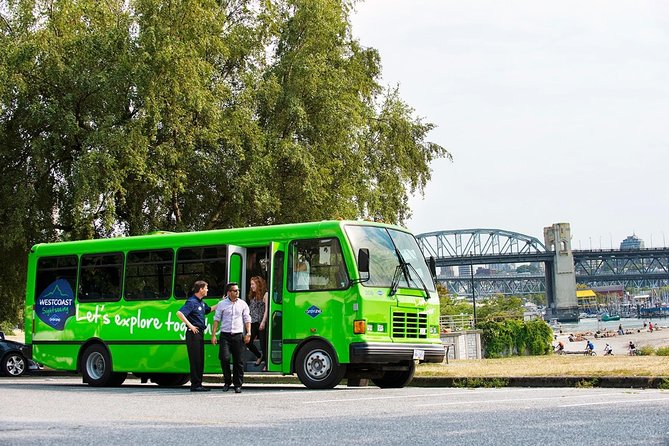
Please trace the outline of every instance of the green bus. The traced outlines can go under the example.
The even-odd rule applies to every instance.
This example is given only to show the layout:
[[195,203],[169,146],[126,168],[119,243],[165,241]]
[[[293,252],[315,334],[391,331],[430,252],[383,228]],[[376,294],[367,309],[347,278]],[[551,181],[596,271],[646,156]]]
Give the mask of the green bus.
[[[350,380],[369,379],[379,387],[403,387],[412,380],[417,362],[443,362],[444,349],[439,336],[439,302],[431,271],[412,234],[397,226],[361,221],[326,221],[318,222],[183,233],[156,232],[149,235],[34,245],[29,255],[26,295],[26,343],[31,347],[34,360],[53,369],[80,372],[85,383],[94,386],[121,386],[129,373],[163,386],[180,386],[190,379],[184,325],[176,315],[197,279],[209,283],[208,305],[214,305],[224,296],[227,282],[237,282],[246,297],[252,275],[266,278],[269,295],[266,374],[297,374],[301,382],[309,388],[333,388],[345,377]],[[217,347],[208,343],[205,347],[205,374],[222,373]],[[207,317],[206,341],[211,336],[212,314]],[[246,371],[256,371],[254,361],[248,361]]]

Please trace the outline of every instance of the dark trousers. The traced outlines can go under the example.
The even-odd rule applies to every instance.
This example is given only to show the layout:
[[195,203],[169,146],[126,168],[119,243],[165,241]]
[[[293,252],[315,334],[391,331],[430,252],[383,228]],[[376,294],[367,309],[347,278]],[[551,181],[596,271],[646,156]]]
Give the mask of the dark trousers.
[[[243,333],[234,334],[228,333],[221,333],[219,340],[220,345],[219,356],[224,376],[224,383],[234,385],[234,387],[241,387],[243,383],[244,369],[243,357],[244,349]],[[232,379],[230,369],[230,358],[232,355]]]
[[[266,330],[260,330],[260,322],[252,322],[251,325],[250,341],[248,345],[249,350],[258,358],[262,358],[263,361],[266,361],[265,353],[266,351]],[[254,343],[255,338],[260,340],[260,352]]]
[[192,388],[201,387],[203,378],[204,366],[204,345],[203,330],[201,330],[196,334],[189,330],[186,333],[186,342],[190,367],[190,379]]

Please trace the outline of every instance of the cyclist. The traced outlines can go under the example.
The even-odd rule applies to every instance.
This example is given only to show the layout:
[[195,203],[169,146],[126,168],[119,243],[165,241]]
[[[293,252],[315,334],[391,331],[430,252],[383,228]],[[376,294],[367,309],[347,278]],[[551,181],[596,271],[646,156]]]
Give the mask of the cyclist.
[[594,344],[589,340],[587,340],[586,349],[586,353],[592,353],[594,350]]
[[635,355],[636,353],[636,349],[635,345],[631,340],[628,345],[629,356],[630,355]]
[[554,352],[558,354],[562,354],[564,350],[564,343],[561,341],[559,341],[559,342],[554,351]]
[[607,342],[606,345],[604,349],[604,355],[613,355],[612,350],[612,348]]

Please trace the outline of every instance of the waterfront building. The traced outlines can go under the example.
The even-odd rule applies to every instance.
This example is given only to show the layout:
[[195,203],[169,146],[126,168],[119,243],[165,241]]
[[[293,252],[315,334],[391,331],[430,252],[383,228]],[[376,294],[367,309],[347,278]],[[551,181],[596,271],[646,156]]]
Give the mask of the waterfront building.
[[620,246],[620,250],[626,250],[643,249],[645,246],[644,241],[633,234],[633,235],[629,236],[621,242]]

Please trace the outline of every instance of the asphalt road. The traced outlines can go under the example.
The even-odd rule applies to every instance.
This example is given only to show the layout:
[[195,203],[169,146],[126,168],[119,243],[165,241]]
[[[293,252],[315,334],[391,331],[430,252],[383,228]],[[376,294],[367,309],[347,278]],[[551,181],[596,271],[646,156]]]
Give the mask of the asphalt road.
[[328,391],[311,391],[299,385],[247,385],[242,394],[222,393],[220,384],[211,385],[211,393],[190,393],[187,388],[165,389],[130,378],[121,388],[93,388],[82,384],[79,377],[0,378],[0,445],[126,445],[130,444],[193,445],[281,444],[402,445],[442,444],[465,445],[669,445],[669,391],[592,388],[512,388],[487,389],[431,388],[379,389],[375,387],[348,388],[341,387]]

